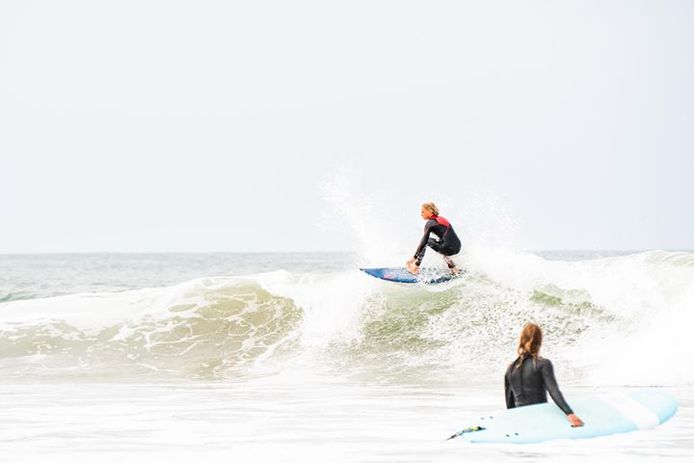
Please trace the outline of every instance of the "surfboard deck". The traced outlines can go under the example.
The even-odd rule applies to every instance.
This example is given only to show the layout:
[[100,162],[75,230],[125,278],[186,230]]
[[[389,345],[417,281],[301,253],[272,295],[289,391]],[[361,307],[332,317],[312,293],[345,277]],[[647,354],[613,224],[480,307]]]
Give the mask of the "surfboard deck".
[[461,271],[458,275],[453,275],[448,269],[428,268],[421,268],[419,274],[415,275],[411,274],[405,267],[393,267],[389,268],[360,268],[360,270],[371,276],[384,280],[400,283],[411,284],[433,284],[442,283],[453,279],[460,278],[466,271]]
[[558,439],[582,439],[653,428],[663,423],[672,417],[677,409],[677,403],[674,398],[664,391],[653,389],[638,389],[628,392],[613,392],[569,402],[573,410],[585,423],[583,427],[572,428],[565,415],[553,402],[510,409],[480,417],[459,435],[459,439],[476,443],[503,443],[526,444]]

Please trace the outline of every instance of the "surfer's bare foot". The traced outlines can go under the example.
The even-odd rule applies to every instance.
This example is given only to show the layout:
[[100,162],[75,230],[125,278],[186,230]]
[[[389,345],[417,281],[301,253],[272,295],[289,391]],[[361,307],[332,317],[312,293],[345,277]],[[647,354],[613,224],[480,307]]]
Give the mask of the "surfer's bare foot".
[[442,256],[449,269],[453,275],[457,275],[461,272],[460,271],[456,266],[452,259],[446,256]]
[[408,261],[407,264],[407,268],[410,273],[415,274],[415,275],[419,273],[419,266],[413,261]]

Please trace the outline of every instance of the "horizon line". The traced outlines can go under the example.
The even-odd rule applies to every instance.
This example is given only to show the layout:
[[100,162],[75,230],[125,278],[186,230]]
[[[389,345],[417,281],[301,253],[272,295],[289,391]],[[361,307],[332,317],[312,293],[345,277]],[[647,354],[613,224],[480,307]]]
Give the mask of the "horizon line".
[[[29,252],[25,251],[11,252],[0,252],[0,256],[73,255],[101,254],[108,255],[151,255],[158,254],[162,255],[201,254],[356,254],[357,251],[338,250],[284,251],[263,251],[253,250],[251,251],[45,251]],[[555,248],[539,249],[520,249],[517,251],[526,252],[608,252],[631,253],[654,251],[679,252],[694,252],[694,248],[627,248],[617,249],[599,248],[595,249],[587,248]]]

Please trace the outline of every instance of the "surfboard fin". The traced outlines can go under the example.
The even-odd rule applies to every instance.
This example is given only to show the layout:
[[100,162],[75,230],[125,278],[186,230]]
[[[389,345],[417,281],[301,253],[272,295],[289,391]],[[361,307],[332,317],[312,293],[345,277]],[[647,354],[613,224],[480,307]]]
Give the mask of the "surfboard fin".
[[451,436],[447,439],[445,440],[450,440],[455,438],[466,433],[468,433],[480,431],[485,430],[485,428],[481,426],[473,426],[464,429]]

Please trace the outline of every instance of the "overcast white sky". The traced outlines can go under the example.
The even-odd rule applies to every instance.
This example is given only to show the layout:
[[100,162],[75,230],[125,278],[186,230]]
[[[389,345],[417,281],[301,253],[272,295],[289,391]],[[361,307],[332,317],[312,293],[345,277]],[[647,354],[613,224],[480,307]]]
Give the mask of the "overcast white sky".
[[[489,234],[499,234],[495,224],[514,223],[513,239],[526,249],[694,249],[694,158],[694,2],[688,1],[333,1],[54,1],[0,0],[0,252],[133,251],[294,251],[353,250],[356,232],[406,230],[395,240],[415,244],[422,227],[417,208],[425,200],[440,201],[463,232],[484,219]],[[373,206],[358,224],[361,204]]]

